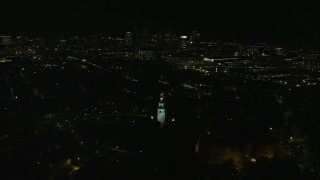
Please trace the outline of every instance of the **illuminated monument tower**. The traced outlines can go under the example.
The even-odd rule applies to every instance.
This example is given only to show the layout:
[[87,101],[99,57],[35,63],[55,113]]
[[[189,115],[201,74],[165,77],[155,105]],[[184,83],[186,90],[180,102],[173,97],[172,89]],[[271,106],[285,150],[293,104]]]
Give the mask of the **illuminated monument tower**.
[[165,122],[165,106],[163,100],[163,96],[165,95],[161,94],[159,103],[157,111],[157,120],[160,124],[162,128],[163,127]]

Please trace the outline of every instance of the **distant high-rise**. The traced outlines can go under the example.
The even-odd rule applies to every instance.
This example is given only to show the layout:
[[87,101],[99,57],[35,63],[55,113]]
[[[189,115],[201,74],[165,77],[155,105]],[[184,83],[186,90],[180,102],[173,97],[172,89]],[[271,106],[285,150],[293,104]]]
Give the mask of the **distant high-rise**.
[[63,39],[61,39],[59,43],[60,46],[62,47],[66,47],[67,45],[67,40]]
[[132,46],[133,44],[133,36],[132,32],[127,32],[126,35],[125,40],[126,46]]
[[172,35],[170,32],[165,32],[164,35],[164,40],[166,44],[171,44],[173,40]]
[[189,45],[191,50],[195,51],[199,49],[200,41],[200,33],[199,35],[198,31],[193,31],[190,37],[190,40]]
[[151,46],[152,42],[152,36],[150,30],[151,29],[145,28],[140,28],[142,29],[136,28],[135,29],[134,35],[135,45],[139,48],[147,48]]
[[174,37],[173,36],[170,31],[166,30],[160,30],[158,33],[157,39],[158,37],[158,43],[161,47],[166,49],[167,48],[171,48],[173,47],[173,43],[177,40],[172,38]]
[[187,36],[180,36],[180,48],[182,49],[186,49],[187,48],[188,38]]
[[200,35],[198,31],[193,31],[193,32],[190,38],[190,43],[193,44],[198,45],[200,42]]
[[0,36],[0,45],[10,45],[11,43],[11,36]]
[[275,55],[280,56],[284,56],[284,52],[283,48],[276,48],[275,51]]

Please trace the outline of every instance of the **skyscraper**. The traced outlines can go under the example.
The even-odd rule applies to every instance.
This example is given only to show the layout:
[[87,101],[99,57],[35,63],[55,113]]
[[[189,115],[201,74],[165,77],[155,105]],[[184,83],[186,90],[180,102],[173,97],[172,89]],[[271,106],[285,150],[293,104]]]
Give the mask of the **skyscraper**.
[[136,28],[135,29],[134,35],[135,41],[135,45],[139,48],[147,48],[151,46],[152,42],[152,36],[150,30],[151,29],[145,28],[140,28],[142,29]]
[[10,45],[11,43],[11,36],[0,36],[0,45]]
[[200,40],[200,33],[199,35],[198,31],[193,31],[193,32],[190,38],[190,42],[191,44],[195,44],[195,45],[199,44]]
[[187,48],[188,38],[187,36],[180,36],[180,48],[182,49],[186,49]]
[[132,32],[127,32],[126,35],[125,40],[126,46],[130,47],[131,46],[133,45],[133,36]]
[[195,51],[199,49],[200,41],[200,33],[199,35],[198,31],[193,31],[190,37],[190,49],[194,50]]

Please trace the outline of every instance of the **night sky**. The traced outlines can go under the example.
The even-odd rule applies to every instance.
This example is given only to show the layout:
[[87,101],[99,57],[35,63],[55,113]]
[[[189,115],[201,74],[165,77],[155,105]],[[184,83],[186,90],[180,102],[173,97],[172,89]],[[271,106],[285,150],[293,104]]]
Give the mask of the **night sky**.
[[319,19],[320,15],[319,6],[316,1],[310,1],[306,0],[298,2],[291,1],[261,0],[214,0],[200,1],[162,0],[144,1],[138,0],[134,1],[114,0],[97,1],[93,0],[88,1],[58,0],[26,0],[22,1],[6,0],[0,0],[0,34],[6,34],[47,35],[61,35],[84,34],[102,33],[108,35],[122,35],[125,31],[129,30],[134,26],[144,26],[169,29],[175,32],[187,33],[193,30],[199,30],[204,38],[228,40],[257,41],[312,42],[320,43],[320,36]]

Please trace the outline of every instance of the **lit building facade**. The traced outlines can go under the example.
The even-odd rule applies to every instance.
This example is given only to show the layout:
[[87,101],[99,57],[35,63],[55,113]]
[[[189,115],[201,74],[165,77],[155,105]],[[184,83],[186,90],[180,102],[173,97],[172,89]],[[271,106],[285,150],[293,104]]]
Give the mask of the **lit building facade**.
[[163,101],[163,94],[161,94],[160,100],[157,111],[157,120],[160,124],[162,128],[163,127],[165,123],[165,105]]

